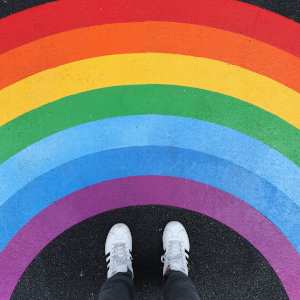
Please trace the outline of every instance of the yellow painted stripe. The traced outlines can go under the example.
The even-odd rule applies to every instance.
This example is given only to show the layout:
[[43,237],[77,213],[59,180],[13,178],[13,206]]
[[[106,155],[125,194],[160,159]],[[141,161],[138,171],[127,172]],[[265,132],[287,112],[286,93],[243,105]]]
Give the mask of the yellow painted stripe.
[[300,128],[300,94],[293,90],[271,79],[240,67],[211,59],[173,54],[147,53],[145,54],[128,54],[104,56],[79,61],[64,65],[38,73],[3,89],[0,93],[0,104],[1,110],[0,125],[4,124],[24,113],[68,95],[74,94],[97,88],[121,85],[140,84],[168,84],[194,87],[213,91],[232,96],[257,106],[276,115],[297,127]]

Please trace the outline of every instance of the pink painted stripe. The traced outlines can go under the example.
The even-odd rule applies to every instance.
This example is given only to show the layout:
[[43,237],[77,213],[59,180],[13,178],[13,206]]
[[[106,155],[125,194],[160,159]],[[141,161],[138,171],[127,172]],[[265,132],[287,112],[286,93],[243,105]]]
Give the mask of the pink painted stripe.
[[276,227],[253,208],[249,206],[244,202],[228,194],[209,186],[188,180],[171,177],[148,176],[131,177],[109,181],[92,186],[76,192],[54,203],[31,220],[14,238],[0,255],[0,280],[1,300],[9,299],[16,285],[22,274],[31,262],[46,245],[60,234],[72,226],[94,215],[110,210],[128,206],[154,204],[175,206],[199,212],[219,221],[233,229],[250,242],[260,251],[269,262],[281,280],[291,300],[300,300],[300,257],[290,243]]

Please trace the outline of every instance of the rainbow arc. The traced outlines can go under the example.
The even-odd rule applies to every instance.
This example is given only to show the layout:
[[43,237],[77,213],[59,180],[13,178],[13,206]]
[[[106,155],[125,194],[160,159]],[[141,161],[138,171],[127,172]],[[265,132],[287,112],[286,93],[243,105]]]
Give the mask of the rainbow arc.
[[160,204],[190,209],[207,215],[227,225],[248,240],[267,259],[280,279],[290,299],[300,299],[300,103],[300,44],[294,37],[300,35],[300,25],[283,17],[247,4],[232,0],[203,1],[199,10],[199,0],[131,1],[77,1],[74,8],[71,0],[63,0],[35,7],[0,20],[0,55],[0,64],[3,75],[0,79],[0,269],[0,288],[3,299],[9,299],[20,277],[31,262],[46,245],[70,227],[94,215],[113,209],[131,205]]

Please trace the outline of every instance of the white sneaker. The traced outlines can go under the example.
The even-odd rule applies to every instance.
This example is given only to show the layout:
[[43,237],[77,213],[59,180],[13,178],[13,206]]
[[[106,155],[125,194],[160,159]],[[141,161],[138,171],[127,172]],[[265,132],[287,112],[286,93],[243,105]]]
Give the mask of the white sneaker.
[[162,257],[162,262],[164,263],[163,272],[164,276],[168,270],[180,271],[188,275],[188,262],[190,247],[189,238],[187,233],[184,227],[181,223],[176,221],[172,221],[167,224],[164,230],[163,235],[163,248],[165,253]]
[[107,278],[111,277],[117,273],[122,272],[126,272],[131,271],[133,276],[132,259],[132,238],[130,230],[127,225],[120,223],[114,225],[110,230],[106,238],[105,251],[106,260],[108,269]]

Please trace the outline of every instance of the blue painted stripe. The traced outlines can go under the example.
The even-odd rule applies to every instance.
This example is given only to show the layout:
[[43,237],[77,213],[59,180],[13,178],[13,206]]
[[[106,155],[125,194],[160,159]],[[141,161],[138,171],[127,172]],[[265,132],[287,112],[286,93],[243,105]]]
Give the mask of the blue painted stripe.
[[118,117],[85,124],[62,131],[38,142],[18,153],[0,166],[0,204],[4,203],[27,184],[42,174],[67,162],[92,153],[118,148],[151,145],[176,147],[198,151],[227,160],[252,172],[274,185],[298,205],[300,205],[300,168],[277,151],[258,141],[234,130],[210,123],[188,118],[152,115],[142,116]]
[[242,199],[259,211],[276,225],[300,252],[300,214],[299,207],[275,187],[260,177],[228,161],[203,153],[179,148],[167,147],[147,146],[149,147],[137,147],[118,149],[96,153],[79,158],[50,171],[33,181],[21,190],[2,206],[0,213],[0,249],[4,248],[11,238],[33,217],[56,200],[78,190],[93,184],[107,180],[131,176],[156,175],[180,177],[204,183],[220,189]]

